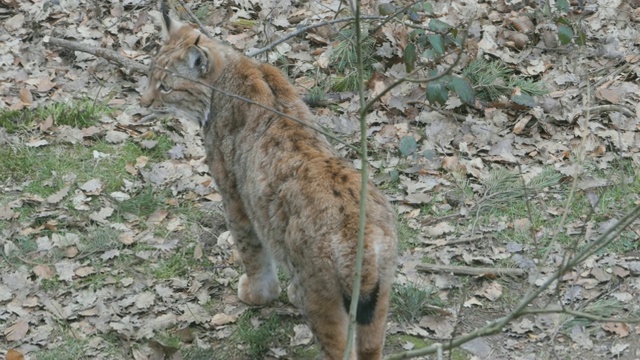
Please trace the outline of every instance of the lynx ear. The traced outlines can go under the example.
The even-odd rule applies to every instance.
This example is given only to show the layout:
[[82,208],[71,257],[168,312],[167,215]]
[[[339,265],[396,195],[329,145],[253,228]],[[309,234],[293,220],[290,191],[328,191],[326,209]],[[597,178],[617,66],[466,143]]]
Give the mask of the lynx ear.
[[184,24],[181,22],[174,19],[170,17],[168,8],[167,7],[166,0],[160,0],[160,7],[162,15],[162,23],[161,21],[162,29],[162,37],[167,40],[171,35],[177,32]]
[[190,69],[197,73],[197,77],[200,77],[206,73],[208,69],[208,65],[209,61],[207,54],[199,47],[197,45],[198,40],[197,39],[195,45],[190,46],[187,50],[187,61]]

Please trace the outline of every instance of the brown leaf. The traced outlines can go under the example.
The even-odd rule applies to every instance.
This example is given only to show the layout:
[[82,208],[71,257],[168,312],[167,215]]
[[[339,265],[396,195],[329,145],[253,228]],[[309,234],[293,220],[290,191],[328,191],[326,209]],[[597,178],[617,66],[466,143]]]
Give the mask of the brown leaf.
[[147,223],[151,225],[156,225],[162,222],[166,218],[169,213],[169,211],[165,210],[158,210],[149,216],[147,220]]
[[218,327],[224,325],[236,322],[237,318],[237,316],[225,314],[226,313],[216,313],[212,318],[210,322],[210,325],[214,327]]
[[40,125],[40,130],[43,132],[47,131],[53,124],[53,118],[50,114]]
[[621,338],[625,337],[629,335],[629,329],[627,324],[618,322],[609,322],[601,324],[603,325],[600,326],[606,331],[616,334]]
[[197,260],[202,258],[203,256],[203,251],[202,247],[200,243],[197,243],[194,249],[194,253],[193,257]]
[[29,323],[25,320],[18,320],[16,323],[8,327],[4,332],[5,337],[9,341],[19,341],[23,339],[29,329]]
[[77,255],[79,251],[76,246],[68,246],[64,251],[64,256],[67,258],[73,258]]
[[44,265],[38,265],[33,268],[33,272],[38,278],[45,279],[51,279],[54,275],[54,273],[50,266]]
[[24,355],[16,350],[14,349],[9,349],[6,354],[5,359],[8,360],[24,360]]
[[66,197],[70,189],[70,188],[69,184],[57,192],[47,197],[46,201],[51,204],[56,204],[58,203]]
[[130,245],[135,241],[134,234],[131,232],[122,232],[118,237],[119,241],[124,244],[126,245]]
[[111,216],[113,214],[114,210],[113,208],[109,207],[103,207],[105,208],[101,208],[98,212],[92,212],[89,216],[90,219],[99,223],[105,223],[107,218]]
[[84,191],[87,195],[98,195],[101,193],[102,189],[102,182],[98,179],[92,179],[80,185],[79,188]]
[[24,105],[28,106],[32,105],[33,101],[33,98],[31,93],[27,88],[23,88],[19,91],[19,95],[20,99]]
[[25,15],[20,13],[6,20],[4,20],[4,26],[7,31],[11,33],[22,28],[25,21]]
[[75,275],[79,276],[80,277],[85,277],[92,274],[96,273],[96,269],[91,266],[84,266],[79,268],[78,268],[74,271]]
[[13,212],[11,208],[7,205],[3,206],[0,206],[0,220],[10,220],[18,217],[20,215],[17,213]]
[[490,283],[486,283],[483,287],[483,288],[476,292],[475,295],[483,296],[484,297],[491,301],[496,301],[502,294],[502,286],[497,282],[494,281]]
[[599,88],[596,92],[596,97],[610,102],[614,104],[616,104],[620,103],[621,99],[621,92],[613,89],[601,88]]
[[53,82],[48,78],[50,77],[42,77],[38,79],[36,84],[38,93],[39,92],[44,93],[49,92],[52,88],[56,86],[57,84]]

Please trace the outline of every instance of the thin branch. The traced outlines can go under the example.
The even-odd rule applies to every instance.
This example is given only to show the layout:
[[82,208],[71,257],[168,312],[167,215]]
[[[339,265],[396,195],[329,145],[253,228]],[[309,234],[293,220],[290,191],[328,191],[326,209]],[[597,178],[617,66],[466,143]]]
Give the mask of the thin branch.
[[146,74],[150,68],[126,57],[112,50],[83,44],[75,41],[71,41],[53,37],[46,37],[42,40],[48,44],[69,49],[75,51],[85,52],[95,56],[103,58],[115,64],[123,67],[132,72]]
[[[249,57],[254,57],[272,49],[276,46],[286,41],[310,30],[320,27],[346,22],[350,22],[355,20],[355,17],[351,17],[347,18],[335,19],[334,20],[322,22],[304,27],[297,30],[277,40],[262,48],[251,51],[245,55]],[[362,16],[361,19],[368,20],[384,20],[388,17],[373,16]]]
[[527,309],[522,311],[522,315],[546,314],[559,313],[565,313],[573,316],[578,318],[582,318],[597,322],[606,322],[629,323],[640,323],[640,318],[607,318],[584,312],[573,310],[567,308],[559,307],[553,307],[555,308],[535,309]]
[[353,285],[349,310],[349,322],[347,336],[347,342],[344,354],[344,360],[351,360],[351,351],[355,339],[356,319],[356,315],[360,296],[362,272],[364,252],[364,238],[366,222],[366,207],[368,176],[367,145],[367,107],[365,103],[364,76],[364,67],[362,49],[362,38],[360,14],[360,0],[354,0],[351,3],[355,16],[355,31],[357,67],[358,77],[358,89],[360,110],[359,112],[360,134],[361,180],[359,218],[359,226]]
[[201,32],[205,35],[210,38],[212,38],[212,35],[207,31],[203,25],[199,20],[191,11],[182,0],[177,0],[178,2],[189,16],[198,26]]
[[421,271],[433,273],[450,273],[463,275],[482,276],[486,275],[503,276],[522,276],[528,273],[525,270],[512,268],[477,267],[458,266],[448,265],[422,264],[417,264],[415,268]]

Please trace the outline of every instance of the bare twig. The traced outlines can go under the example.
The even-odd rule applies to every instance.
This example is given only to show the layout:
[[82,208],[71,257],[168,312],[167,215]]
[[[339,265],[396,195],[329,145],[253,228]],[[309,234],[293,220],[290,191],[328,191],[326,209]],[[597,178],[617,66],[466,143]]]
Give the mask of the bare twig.
[[[346,22],[350,22],[355,20],[355,17],[350,17],[348,18],[334,19],[334,20],[322,22],[304,27],[297,30],[279,39],[260,49],[248,52],[246,56],[250,57],[254,57],[272,49],[276,46],[286,41],[310,30],[320,27]],[[387,17],[374,16],[362,16],[361,19],[364,20],[383,20]]]
[[610,104],[605,105],[600,105],[585,109],[583,112],[587,112],[588,111],[593,113],[608,112],[619,112],[627,116],[634,117],[636,116],[634,111],[622,105]]
[[420,264],[419,264],[414,267],[418,270],[433,273],[450,273],[464,275],[481,276],[486,275],[505,276],[521,276],[526,274],[527,272],[521,269],[507,268],[481,267],[454,266],[450,265]]
[[366,202],[367,196],[368,174],[367,143],[367,122],[366,120],[368,108],[366,104],[364,86],[364,66],[362,50],[362,42],[360,4],[360,0],[354,0],[350,2],[355,16],[355,33],[357,66],[358,82],[358,90],[360,110],[359,112],[360,132],[361,182],[359,210],[359,228],[357,242],[357,246],[353,284],[349,309],[349,322],[347,334],[347,342],[343,359],[347,360],[351,359],[351,350],[354,346],[356,323],[356,315],[360,296],[364,251],[364,239],[366,220]]
[[133,72],[145,74],[148,72],[148,67],[126,57],[112,50],[103,48],[96,47],[80,43],[75,41],[71,41],[53,37],[45,37],[43,42],[56,46],[65,48],[76,51],[84,52],[99,57],[103,58],[115,64],[122,66],[129,72]]
[[600,322],[607,322],[630,323],[640,323],[640,318],[607,318],[584,312],[573,310],[567,308],[561,307],[552,307],[554,308],[536,309],[527,309],[522,311],[522,315],[541,314],[559,313],[563,313],[571,315],[578,318],[582,318],[593,321]]
[[211,34],[207,31],[203,25],[199,20],[191,11],[182,0],[177,0],[178,2],[189,16],[193,22],[194,21],[197,24],[201,32],[205,35],[210,38],[212,38]]

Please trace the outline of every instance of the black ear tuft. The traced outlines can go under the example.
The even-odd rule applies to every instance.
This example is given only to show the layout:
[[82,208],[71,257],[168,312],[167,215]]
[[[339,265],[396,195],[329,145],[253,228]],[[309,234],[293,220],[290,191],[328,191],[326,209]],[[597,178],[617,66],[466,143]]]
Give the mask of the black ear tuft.
[[198,45],[201,35],[198,35],[198,36],[195,41],[194,46],[198,46]]
[[167,32],[170,32],[171,20],[169,16],[168,8],[167,7],[166,0],[161,0],[160,5],[161,10],[165,27],[167,30]]

